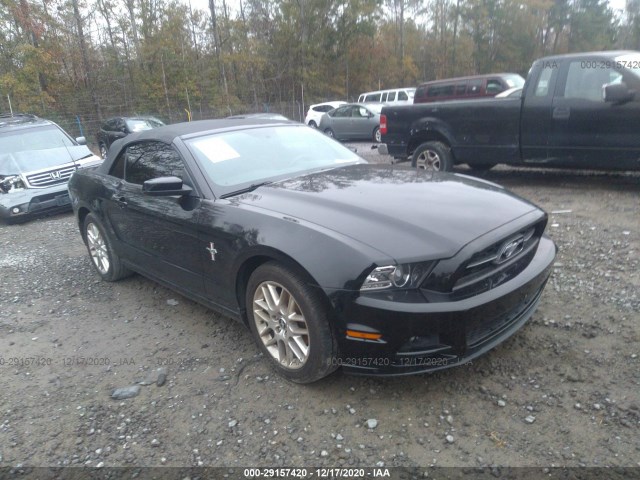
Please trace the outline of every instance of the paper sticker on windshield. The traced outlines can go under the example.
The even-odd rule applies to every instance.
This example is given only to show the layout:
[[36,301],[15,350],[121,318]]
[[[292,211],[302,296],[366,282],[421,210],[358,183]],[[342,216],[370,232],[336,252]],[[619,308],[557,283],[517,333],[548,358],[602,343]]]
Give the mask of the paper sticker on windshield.
[[199,150],[204,156],[206,158],[213,163],[216,163],[238,158],[240,157],[240,154],[227,143],[224,139],[217,137],[209,137],[204,139],[195,141],[192,144],[195,148]]

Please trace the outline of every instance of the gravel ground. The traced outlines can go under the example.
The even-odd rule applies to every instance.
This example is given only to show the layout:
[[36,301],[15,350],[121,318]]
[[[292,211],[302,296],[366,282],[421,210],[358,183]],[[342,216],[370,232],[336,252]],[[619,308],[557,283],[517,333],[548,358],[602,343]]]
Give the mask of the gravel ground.
[[[0,225],[0,377],[0,466],[358,466],[459,466],[500,468],[506,466],[640,466],[640,194],[640,174],[528,170],[498,168],[482,175],[533,201],[550,213],[548,232],[560,247],[557,263],[538,310],[526,326],[510,340],[469,365],[435,374],[396,379],[381,379],[347,376],[339,372],[309,387],[289,383],[277,376],[260,356],[247,329],[138,275],[117,283],[100,282],[93,270],[71,214],[60,215],[16,226]],[[111,400],[112,389],[130,386],[146,378],[135,398]],[[369,144],[356,144],[360,154],[374,161],[387,162]]]

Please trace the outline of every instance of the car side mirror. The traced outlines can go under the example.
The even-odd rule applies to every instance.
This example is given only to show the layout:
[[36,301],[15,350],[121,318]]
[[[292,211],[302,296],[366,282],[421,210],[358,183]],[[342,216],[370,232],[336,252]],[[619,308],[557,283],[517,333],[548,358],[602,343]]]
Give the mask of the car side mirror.
[[624,103],[633,100],[635,95],[635,91],[630,90],[624,82],[619,82],[621,83],[609,84],[604,85],[603,90],[603,97],[605,102],[616,103]]
[[78,143],[80,145],[86,145],[86,137],[82,136],[75,138],[76,143]]
[[181,178],[173,176],[167,177],[160,177],[148,180],[143,183],[142,189],[143,193],[152,196],[172,196],[179,195],[181,196],[188,195],[194,190],[190,187],[183,184],[183,180]]

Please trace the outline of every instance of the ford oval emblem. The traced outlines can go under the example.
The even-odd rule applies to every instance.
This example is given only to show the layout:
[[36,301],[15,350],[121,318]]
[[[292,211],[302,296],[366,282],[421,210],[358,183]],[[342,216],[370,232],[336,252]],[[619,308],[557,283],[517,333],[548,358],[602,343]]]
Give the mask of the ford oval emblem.
[[505,262],[510,259],[518,255],[523,250],[525,241],[524,242],[524,237],[521,235],[513,239],[508,240],[501,246],[497,255],[494,261],[497,265]]

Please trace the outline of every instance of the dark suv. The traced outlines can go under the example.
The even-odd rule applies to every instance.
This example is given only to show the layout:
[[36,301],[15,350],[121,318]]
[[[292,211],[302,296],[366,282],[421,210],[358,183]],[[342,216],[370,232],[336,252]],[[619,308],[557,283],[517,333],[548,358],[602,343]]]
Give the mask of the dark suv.
[[98,143],[102,159],[106,158],[107,153],[110,146],[116,140],[124,137],[129,134],[140,131],[160,127],[165,125],[162,121],[154,117],[139,116],[141,117],[114,117],[106,120],[100,129],[97,135]]
[[0,115],[0,218],[7,223],[17,223],[42,214],[53,213],[70,209],[67,183],[72,174],[78,169],[98,166],[103,161],[87,148],[84,136],[74,139],[55,123],[30,114]]

